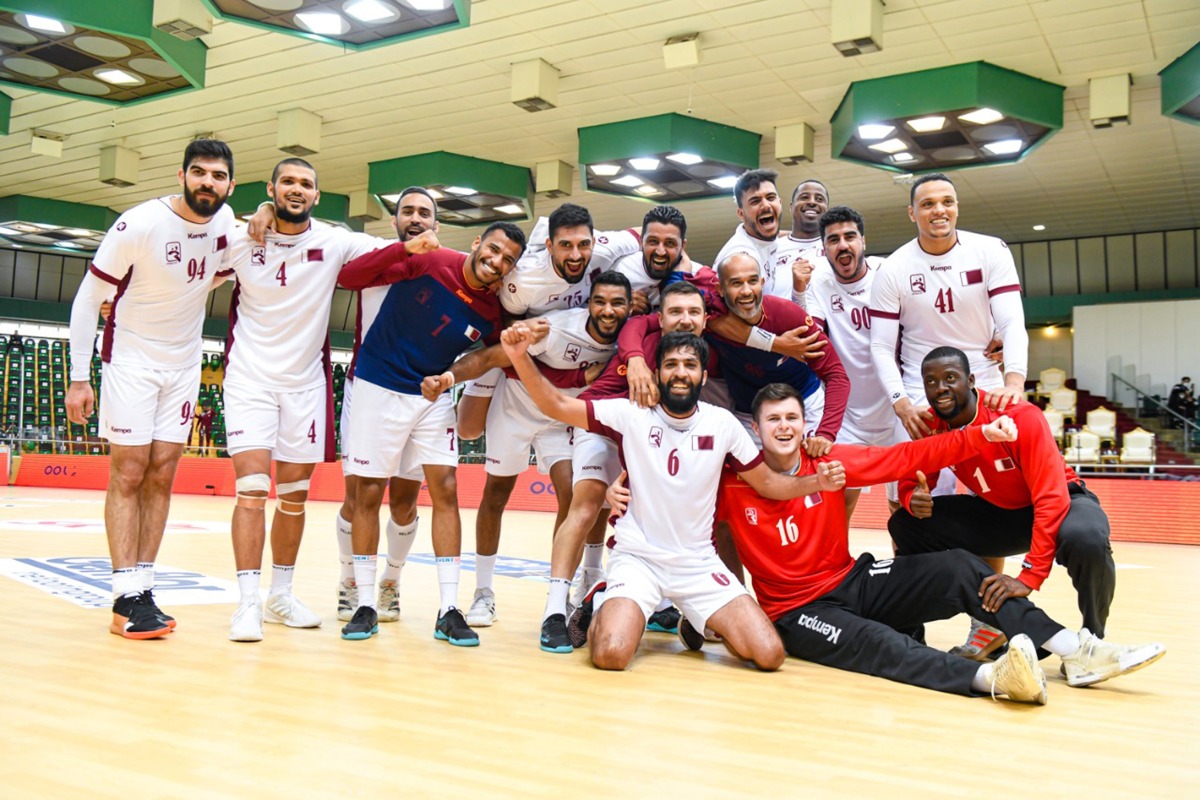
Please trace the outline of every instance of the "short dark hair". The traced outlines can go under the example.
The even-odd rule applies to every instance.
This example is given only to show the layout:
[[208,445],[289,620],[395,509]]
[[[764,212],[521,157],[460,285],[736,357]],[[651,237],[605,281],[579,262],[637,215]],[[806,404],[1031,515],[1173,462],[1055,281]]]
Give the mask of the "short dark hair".
[[829,208],[819,219],[820,238],[824,239],[827,226],[840,223],[853,222],[857,228],[860,236],[865,234],[865,224],[861,215],[852,208],[845,206],[836,206]]
[[278,178],[279,172],[282,167],[290,165],[297,166],[308,169],[313,172],[314,178],[314,186],[317,182],[317,174],[315,169],[310,163],[303,159],[296,157],[292,157],[284,159],[277,163],[273,170],[271,178],[271,183],[275,183]]
[[949,183],[954,186],[953,182],[945,173],[935,172],[922,175],[913,182],[910,188],[910,205],[915,205],[915,194],[918,187],[926,183],[937,181],[943,181]]
[[230,148],[225,142],[213,139],[201,139],[192,140],[185,149],[182,168],[185,172],[196,159],[221,159],[225,161],[228,168],[230,180],[234,175],[234,159]]
[[800,181],[796,186],[792,194],[792,203],[795,203],[796,196],[803,185],[810,183],[814,183],[820,186],[825,192],[827,202],[830,198],[830,193],[828,187],[821,181],[814,178],[809,178]]
[[589,210],[574,203],[564,203],[550,214],[548,222],[549,237],[552,241],[557,231],[565,227],[575,227],[586,224],[590,231],[594,231],[593,221]]
[[668,284],[661,290],[660,297],[660,307],[664,304],[667,297],[678,294],[692,296],[700,296],[703,302],[703,295],[701,291],[692,284],[684,280],[678,280]]
[[709,361],[709,347],[703,339],[690,332],[676,331],[662,336],[656,350],[656,364],[660,365],[668,352],[679,349],[691,350],[698,357],[702,367],[706,369]]
[[733,189],[736,202],[740,209],[745,194],[756,189],[763,183],[769,182],[775,184],[779,175],[778,171],[767,169],[752,169],[743,173],[738,178]]
[[632,297],[632,286],[627,276],[620,272],[615,270],[608,270],[596,276],[593,280],[589,296],[594,295],[597,287],[605,285],[621,287],[625,293],[627,301],[631,301]]
[[411,186],[401,191],[397,198],[396,210],[397,214],[401,208],[404,197],[410,194],[419,194],[428,198],[431,202],[433,206],[435,220],[438,213],[438,207],[436,199],[431,192],[423,187],[417,186]]
[[751,404],[751,413],[753,420],[758,421],[761,406],[766,402],[774,402],[794,398],[800,405],[801,413],[803,417],[803,401],[801,395],[792,385],[775,381],[763,387],[755,394]]
[[526,239],[524,234],[518,226],[513,223],[504,221],[499,221],[493,223],[486,228],[480,238],[481,242],[487,238],[492,232],[498,230],[505,234],[507,238],[520,246],[520,252],[518,258],[524,253],[526,246]]
[[962,370],[964,375],[970,375],[971,371],[968,359],[964,352],[959,349],[949,346],[941,346],[929,352],[922,361],[922,369],[924,369],[925,365],[932,361],[945,359],[957,361]]
[[642,234],[643,239],[650,223],[657,223],[676,226],[679,230],[681,240],[686,238],[686,220],[683,214],[678,208],[668,205],[661,205],[655,207],[645,214],[643,219]]

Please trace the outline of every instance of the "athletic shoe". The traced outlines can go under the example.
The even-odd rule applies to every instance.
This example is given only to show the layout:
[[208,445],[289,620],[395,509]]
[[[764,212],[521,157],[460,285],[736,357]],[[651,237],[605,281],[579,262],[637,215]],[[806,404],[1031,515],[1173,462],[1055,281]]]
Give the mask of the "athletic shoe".
[[[570,644],[575,648],[582,648],[587,642],[588,631],[594,612],[594,599],[597,593],[605,591],[607,587],[606,580],[596,583],[573,611],[566,625],[566,631]],[[560,650],[555,652],[564,652]]]
[[994,700],[998,694],[1007,696],[1010,700],[1045,705],[1048,699],[1044,673],[1038,662],[1036,651],[1031,639],[1026,634],[1019,634],[1011,640],[1007,653],[995,662],[992,668],[992,682],[991,693]]
[[1158,642],[1145,645],[1125,646],[1105,642],[1084,628],[1080,632],[1080,648],[1062,659],[1068,685],[1075,687],[1089,686],[1142,668],[1156,661],[1165,654],[1165,647]]
[[378,618],[376,610],[366,606],[360,606],[355,612],[349,623],[341,629],[341,638],[348,640],[365,640],[378,633]]
[[381,580],[379,584],[377,611],[379,622],[394,622],[399,620],[400,614],[398,581],[392,580]]
[[263,613],[261,601],[255,600],[241,602],[232,616],[229,635],[229,640],[237,642],[255,642],[263,640]]
[[681,616],[681,612],[673,605],[668,608],[652,613],[647,621],[646,630],[650,631],[674,634],[678,633]]
[[[575,608],[579,607],[595,585],[597,583],[604,580],[604,573],[603,569],[590,568],[584,568],[580,582],[576,585],[574,595],[569,604]],[[570,614],[565,615],[569,618]]]
[[573,652],[574,648],[568,634],[566,619],[563,614],[552,614],[542,622],[540,638],[540,649],[546,652],[560,654],[565,654]]
[[459,609],[452,607],[439,617],[435,626],[434,636],[438,639],[444,640],[455,646],[470,647],[479,646],[479,637],[467,623]]
[[998,629],[976,619],[972,618],[970,630],[966,642],[950,649],[948,654],[979,662],[988,661],[991,654],[1007,642],[1007,638],[1003,632]]
[[341,621],[351,621],[358,607],[358,592],[355,580],[351,577],[341,580],[338,585],[337,619]]
[[694,627],[686,617],[682,617],[678,625],[678,634],[681,641],[687,650],[694,651],[700,651],[705,641],[705,636],[695,629]]
[[153,598],[152,590],[144,590],[142,594],[151,607],[156,616],[161,620],[173,631],[176,626],[176,622],[175,618],[165,613],[158,607]]
[[489,588],[481,588],[475,590],[472,604],[466,618],[467,623],[473,627],[490,627],[498,618],[495,605],[495,596],[493,590]]
[[113,616],[109,632],[130,639],[148,639],[162,637],[171,632],[171,628],[154,612],[154,608],[146,599],[146,593],[123,596],[114,601],[112,610]]
[[322,623],[321,617],[309,609],[289,591],[284,591],[269,595],[263,616],[265,622],[278,623],[295,628],[313,628],[320,627]]

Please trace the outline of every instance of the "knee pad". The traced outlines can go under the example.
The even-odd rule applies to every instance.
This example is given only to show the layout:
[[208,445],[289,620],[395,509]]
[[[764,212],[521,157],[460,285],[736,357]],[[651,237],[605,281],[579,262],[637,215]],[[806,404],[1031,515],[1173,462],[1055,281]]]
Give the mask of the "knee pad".
[[[235,482],[236,499],[236,506],[254,510],[263,510],[271,484],[270,475],[260,473],[237,478]],[[263,492],[261,496],[250,494],[252,492]]]
[[310,480],[305,480],[284,483],[276,485],[277,501],[276,508],[280,513],[291,516],[302,516],[305,512],[305,500],[295,501],[284,499],[282,495],[303,491],[307,494],[310,484]]

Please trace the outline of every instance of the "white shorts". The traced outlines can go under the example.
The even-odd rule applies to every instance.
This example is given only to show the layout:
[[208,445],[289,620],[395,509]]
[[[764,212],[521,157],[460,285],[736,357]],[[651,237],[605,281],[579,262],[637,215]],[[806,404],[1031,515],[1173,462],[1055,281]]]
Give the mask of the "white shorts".
[[371,424],[350,424],[349,437],[344,437],[348,456],[345,474],[370,478],[389,478],[398,474],[406,474],[416,465],[458,466],[458,453],[454,411],[450,396],[444,393],[432,404],[420,395],[405,395],[385,389],[360,378],[355,378],[355,416],[360,420],[368,420]]
[[631,599],[638,604],[647,620],[664,597],[669,598],[681,611],[698,631],[703,631],[709,618],[726,605],[741,596],[749,594],[745,588],[727,569],[715,552],[704,561],[685,567],[660,565],[640,556],[614,550],[610,555],[606,571],[607,587],[605,601],[620,597]]
[[275,460],[301,464],[318,463],[324,461],[326,441],[328,435],[326,419],[327,389],[323,386],[301,391],[279,392],[227,380],[224,385],[227,450],[232,455],[252,450],[271,450]]
[[143,446],[155,441],[185,444],[191,434],[200,382],[201,364],[179,370],[162,370],[107,363],[102,366],[101,400],[99,410],[99,434],[114,444],[128,446]]
[[575,430],[572,455],[573,485],[583,480],[598,480],[607,485],[612,483],[620,475],[621,469],[619,450],[615,442],[607,437],[586,431]]
[[571,432],[565,424],[547,417],[536,411],[531,412],[527,406],[514,399],[515,392],[508,389],[515,384],[504,382],[498,389],[489,408],[486,425],[487,430],[485,468],[487,474],[502,477],[519,475],[529,467],[529,453],[531,445],[536,453],[539,472],[547,475],[555,463],[572,458]]
[[892,417],[895,423],[892,427],[880,430],[864,430],[857,428],[847,416],[843,421],[836,440],[836,444],[846,444],[887,447],[899,442],[908,441],[908,436],[898,418]]
[[[340,455],[344,475],[353,474],[348,471],[349,459],[348,455],[352,388],[354,384],[354,380],[348,379],[344,382],[342,407],[340,417],[340,426],[342,446],[342,451]],[[422,466],[418,463],[409,463],[415,460],[415,456],[408,458],[403,458],[397,473],[394,477],[415,481],[423,481],[424,475]],[[405,456],[409,456],[409,451],[406,447]]]
[[505,374],[501,368],[492,368],[480,377],[467,382],[463,392],[463,396],[482,397],[492,397],[498,387],[505,379]]
[[[804,416],[804,438],[808,438],[815,434],[820,425],[824,409],[825,393],[822,385],[808,397],[802,400],[802,404]],[[753,420],[752,415],[734,410],[734,415],[742,424],[756,446],[762,447],[761,440],[752,427]]]

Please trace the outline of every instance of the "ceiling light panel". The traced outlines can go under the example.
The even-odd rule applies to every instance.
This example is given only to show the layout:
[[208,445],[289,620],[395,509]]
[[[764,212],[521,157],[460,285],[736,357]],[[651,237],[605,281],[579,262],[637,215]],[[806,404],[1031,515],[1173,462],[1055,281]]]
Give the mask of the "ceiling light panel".
[[441,151],[369,163],[368,191],[376,195],[390,214],[394,215],[400,198],[398,192],[410,186],[423,186],[437,199],[439,223],[468,227],[528,218],[532,210],[533,179],[529,169],[494,161]]
[[355,49],[365,49],[399,42],[412,38],[469,26],[471,0],[203,0],[213,13],[222,19]]

